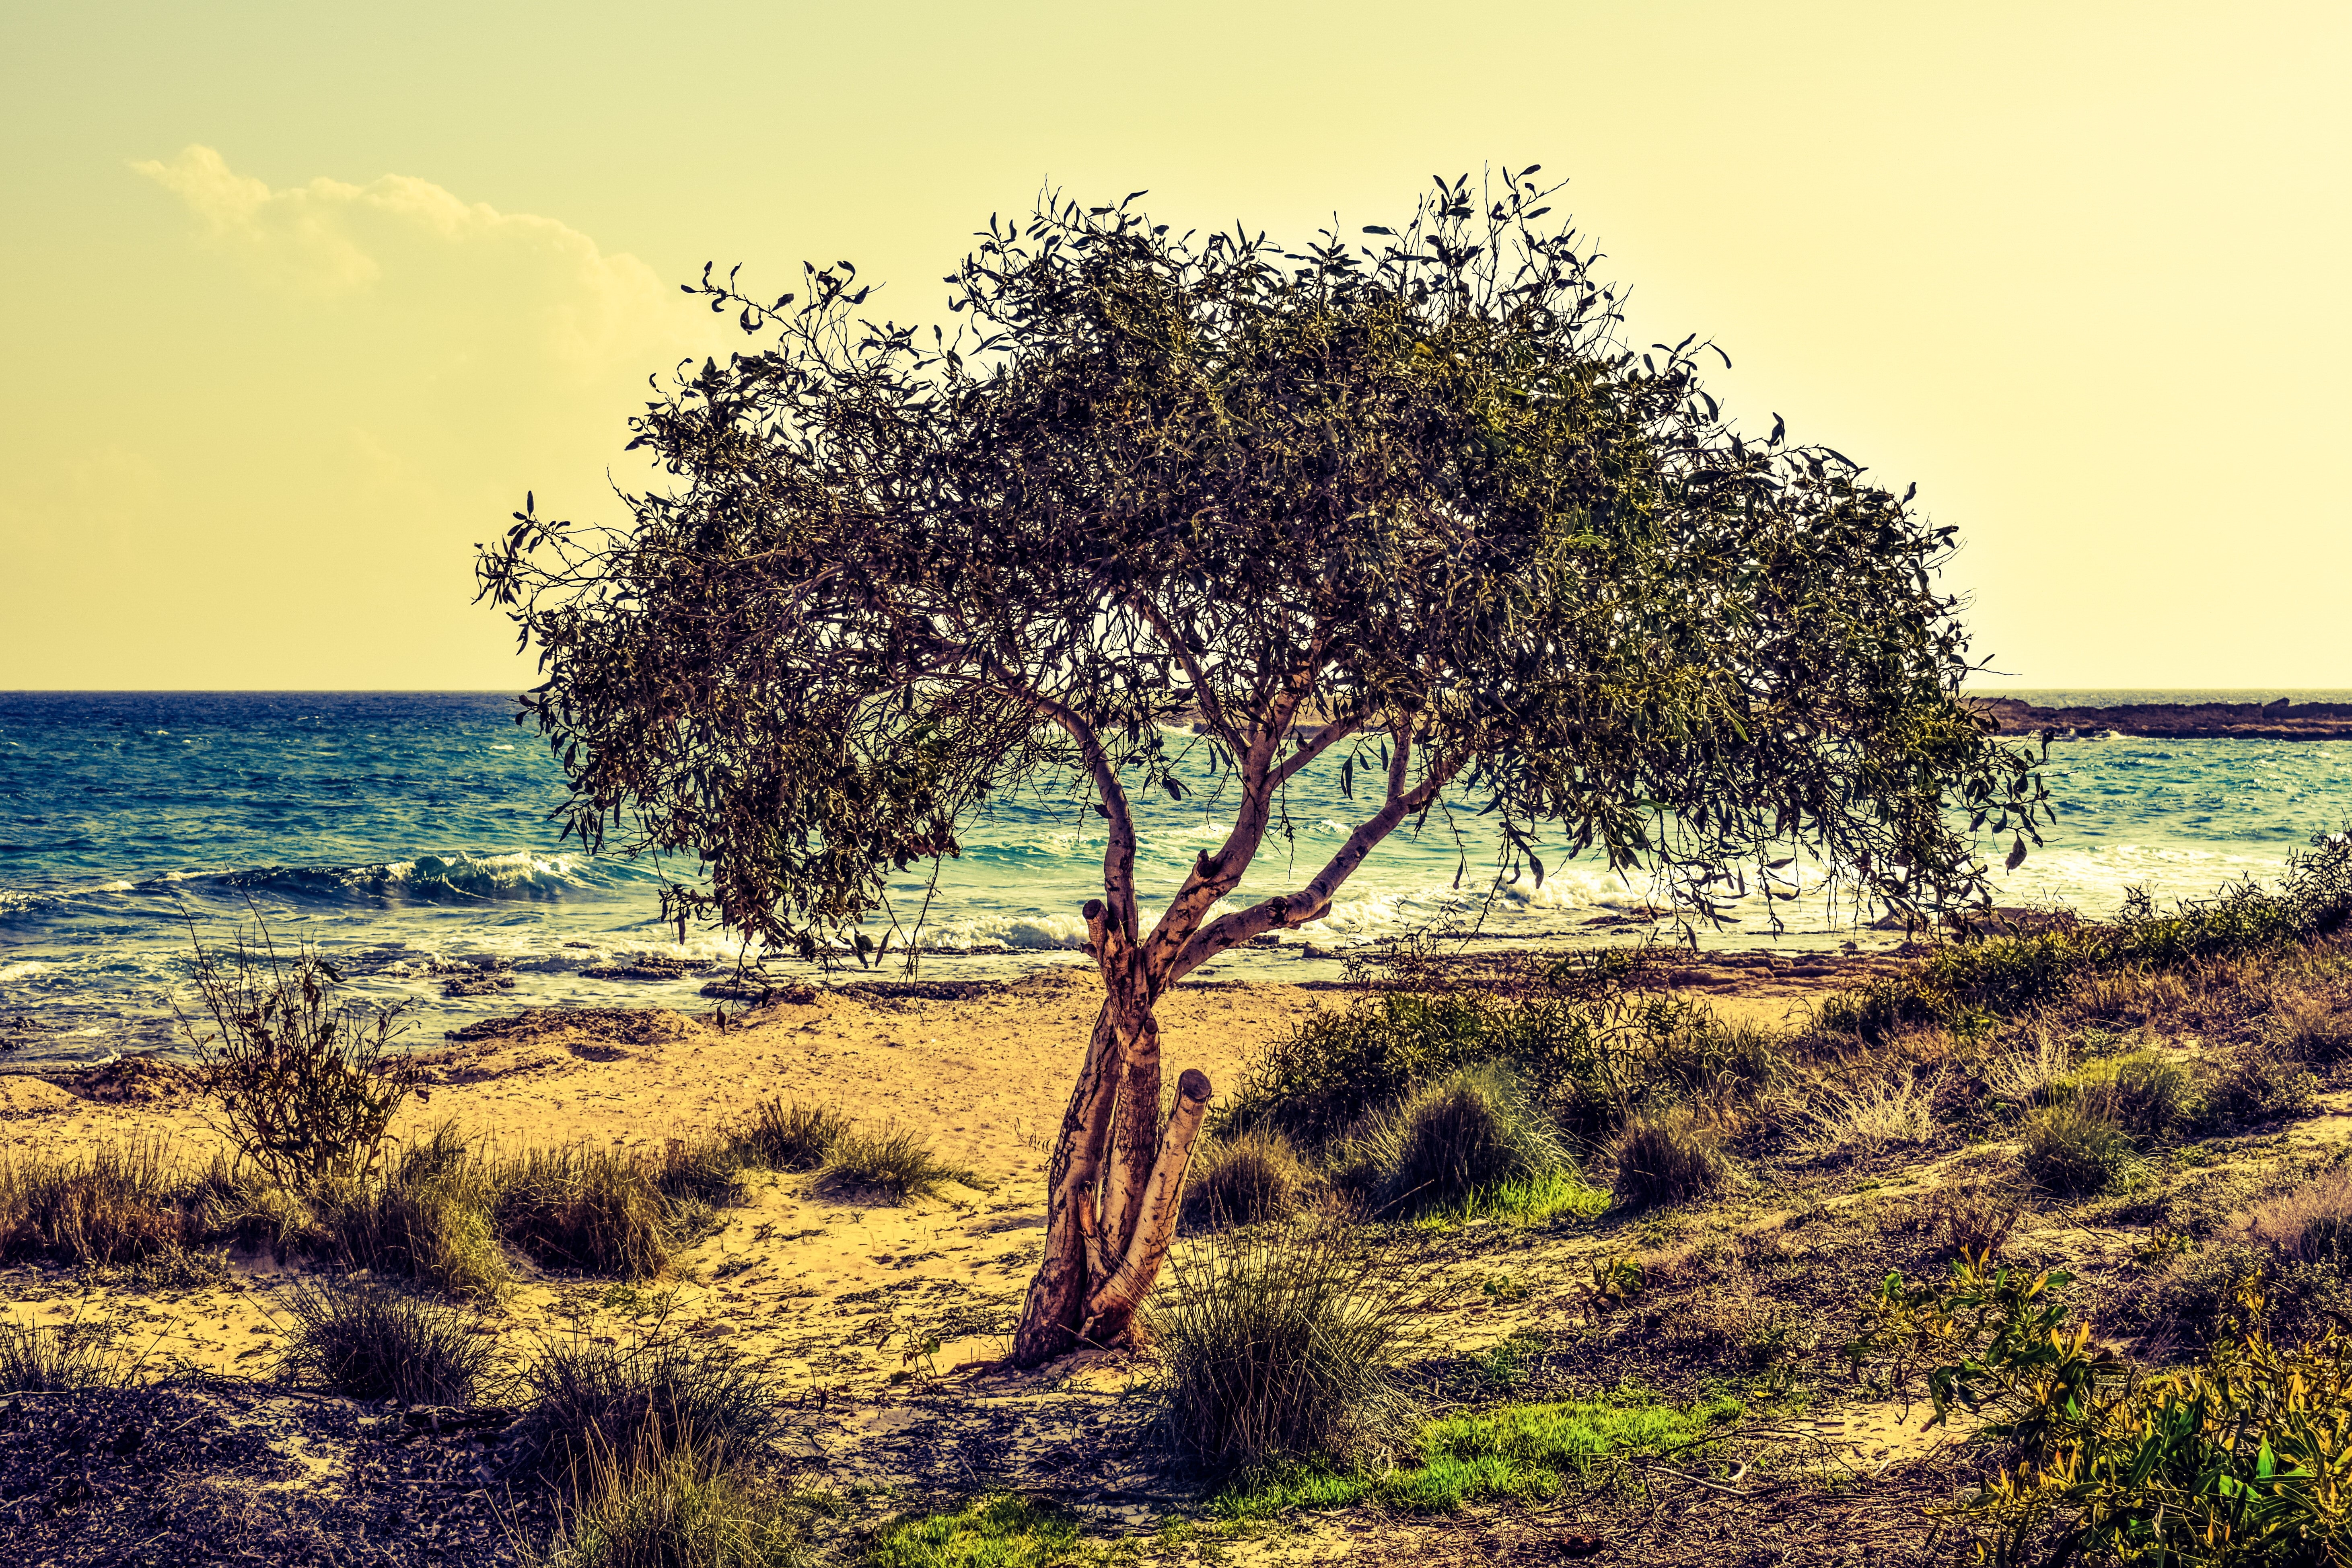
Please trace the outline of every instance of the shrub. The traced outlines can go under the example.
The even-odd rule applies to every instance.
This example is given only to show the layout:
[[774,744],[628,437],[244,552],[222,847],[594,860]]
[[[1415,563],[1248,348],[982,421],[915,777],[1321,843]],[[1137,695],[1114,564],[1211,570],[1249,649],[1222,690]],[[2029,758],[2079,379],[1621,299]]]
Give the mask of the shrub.
[[656,1274],[673,1256],[678,1229],[676,1209],[643,1163],[618,1150],[574,1144],[555,1149],[533,1149],[503,1165],[498,1174],[498,1224],[507,1239],[536,1261],[636,1279]]
[[2352,1172],[2339,1166],[2292,1189],[2255,1205],[2242,1221],[2245,1232],[2283,1258],[2306,1263],[2327,1263],[2341,1268],[2352,1260]]
[[688,1438],[666,1445],[656,1431],[641,1434],[635,1450],[618,1460],[609,1449],[593,1448],[559,1514],[559,1524],[544,1552],[527,1559],[535,1568],[778,1568],[802,1561],[806,1527],[796,1499],[717,1458],[709,1448]]
[[1317,1179],[1285,1135],[1268,1128],[1213,1141],[1194,1157],[1183,1194],[1183,1218],[1194,1229],[1255,1224],[1296,1213],[1317,1186]]
[[1655,1117],[1637,1116],[1628,1121],[1610,1147],[1615,1168],[1613,1192],[1619,1202],[1634,1206],[1686,1201],[1719,1191],[1730,1172],[1717,1133],[1685,1110]]
[[2284,1056],[2275,1041],[2248,1041],[2227,1052],[2209,1067],[2204,1085],[2205,1103],[2202,1124],[2217,1132],[2231,1131],[2295,1117],[2307,1111],[2318,1085],[2302,1061]]
[[281,1373],[313,1381],[348,1397],[440,1405],[467,1405],[490,1358],[491,1345],[464,1316],[446,1307],[371,1285],[326,1285],[305,1283],[282,1299],[294,1325],[280,1359]]
[[200,1061],[205,1089],[219,1100],[222,1128],[241,1154],[283,1188],[305,1190],[323,1180],[359,1181],[375,1166],[389,1125],[417,1080],[415,1063],[388,1054],[404,1007],[357,1011],[331,1000],[341,976],[313,949],[305,945],[289,962],[281,960],[263,931],[257,951],[240,939],[229,961],[196,944],[192,977],[203,1003],[204,1020],[180,1014],[180,1029]]
[[824,1107],[772,1098],[759,1103],[750,1123],[736,1134],[736,1143],[747,1160],[779,1171],[815,1170],[824,1165],[834,1145],[851,1127],[846,1118]]
[[1358,1140],[1365,1161],[1377,1173],[1376,1205],[1380,1213],[1409,1216],[1465,1207],[1480,1193],[1511,1181],[1528,1181],[1559,1169],[1567,1163],[1555,1129],[1545,1115],[1529,1104],[1507,1064],[1492,1063],[1458,1071],[1412,1094],[1374,1122]]
[[1166,1436],[1178,1455],[1213,1474],[1258,1469],[1287,1460],[1345,1458],[1394,1448],[1410,1407],[1397,1380],[1396,1355],[1410,1316],[1427,1296],[1417,1272],[1332,1224],[1295,1219],[1287,1223],[1220,1234],[1171,1257],[1169,1277],[1149,1304],[1146,1322],[1160,1349]]
[[2067,1075],[2056,1087],[2058,1093],[2078,1095],[2087,1107],[2129,1131],[2146,1136],[2162,1135],[2192,1118],[2203,1109],[2194,1079],[2183,1065],[2157,1051],[2142,1051],[2090,1061]]
[[730,1462],[754,1452],[773,1428],[773,1394],[746,1369],[699,1355],[676,1338],[658,1334],[620,1344],[603,1344],[578,1336],[547,1341],[517,1375],[523,1413],[517,1425],[518,1460],[551,1477],[568,1471],[593,1478],[600,1462],[689,1447],[716,1462]]
[[97,1338],[75,1324],[45,1326],[0,1321],[0,1393],[47,1393],[80,1388],[118,1386],[123,1379]]
[[496,1300],[510,1286],[512,1275],[499,1244],[497,1182],[488,1164],[470,1153],[454,1124],[445,1123],[407,1145],[382,1176],[339,1190],[331,1185],[320,1194],[315,1205],[322,1238],[345,1264],[403,1276],[469,1299]]
[[829,1179],[848,1186],[883,1189],[896,1201],[935,1195],[948,1182],[980,1188],[984,1183],[977,1174],[936,1159],[920,1135],[910,1130],[886,1127],[876,1134],[845,1131],[834,1139],[823,1167]]
[[43,1253],[71,1263],[117,1264],[152,1256],[183,1246],[194,1228],[190,1188],[176,1178],[167,1160],[164,1143],[157,1139],[101,1147],[71,1160],[0,1154],[0,1257]]
[[2089,1100],[2079,1098],[2043,1107],[2028,1118],[2021,1131],[2021,1166],[2030,1180],[2044,1190],[2063,1197],[2090,1197],[2124,1182],[2138,1169],[2139,1158],[2128,1135]]
[[2278,1053],[2282,1058],[2305,1061],[2336,1062],[2352,1054],[2352,1014],[2339,1009],[2332,998],[2305,997],[2280,1009],[2275,1020]]

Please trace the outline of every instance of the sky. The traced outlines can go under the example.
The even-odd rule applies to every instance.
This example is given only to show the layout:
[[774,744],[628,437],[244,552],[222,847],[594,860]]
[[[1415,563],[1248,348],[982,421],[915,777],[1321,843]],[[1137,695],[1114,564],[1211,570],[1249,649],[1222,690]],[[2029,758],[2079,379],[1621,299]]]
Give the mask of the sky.
[[1713,338],[1735,362],[1710,383],[1745,427],[1835,445],[1962,532],[1951,573],[1995,686],[2352,687],[2342,379],[2352,331],[2345,275],[2352,232],[2352,7],[2340,5],[950,5],[393,6],[84,5],[8,7],[0,37],[0,689],[519,689],[531,678],[501,617],[472,602],[471,552],[534,490],[541,514],[617,521],[614,491],[659,482],[622,447],[650,373],[742,340],[677,289],[711,259],[781,293],[808,259],[854,259],[892,317],[945,320],[943,276],[992,214],[1024,211],[1048,183],[1089,202],[1143,189],[1155,220],[1293,235],[1397,220],[1433,175],[1539,162],[1632,298],[1640,339]]

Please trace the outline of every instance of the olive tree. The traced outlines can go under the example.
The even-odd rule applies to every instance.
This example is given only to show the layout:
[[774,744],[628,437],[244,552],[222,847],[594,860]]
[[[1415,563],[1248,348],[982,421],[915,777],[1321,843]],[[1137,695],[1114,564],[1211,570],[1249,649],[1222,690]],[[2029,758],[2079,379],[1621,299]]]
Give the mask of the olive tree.
[[[1663,875],[1699,918],[1807,850],[1865,895],[1907,909],[1982,894],[1979,833],[2035,834],[2038,776],[1958,700],[1969,664],[1958,601],[1937,585],[1953,538],[1833,449],[1740,434],[1699,381],[1700,345],[1629,344],[1618,298],[1529,172],[1436,184],[1404,223],[1291,249],[1245,231],[1176,235],[1135,206],[1045,204],[1026,222],[991,225],[948,283],[958,334],[868,319],[854,267],[808,267],[795,293],[754,298],[729,275],[688,287],[755,338],[749,350],[673,376],[633,426],[663,477],[627,500],[627,527],[597,531],[523,513],[478,561],[484,593],[509,612],[547,678],[523,704],[568,770],[567,825],[591,845],[693,856],[702,874],[669,887],[665,911],[818,956],[886,908],[891,876],[959,852],[958,831],[1003,792],[1056,780],[1105,820],[1101,894],[1082,911],[1104,998],[1049,1164],[1049,1233],[1014,1346],[1024,1363],[1121,1336],[1160,1266],[1211,1084],[1188,1070],[1164,1117],[1157,999],[1226,948],[1316,920],[1381,841],[1444,807],[1491,813],[1508,873],[1543,877],[1546,849]],[[1235,899],[1302,768],[1333,767],[1362,811],[1329,860],[1282,892]],[[1213,779],[1233,822],[1155,911],[1136,884],[1138,791],[1199,789]]]

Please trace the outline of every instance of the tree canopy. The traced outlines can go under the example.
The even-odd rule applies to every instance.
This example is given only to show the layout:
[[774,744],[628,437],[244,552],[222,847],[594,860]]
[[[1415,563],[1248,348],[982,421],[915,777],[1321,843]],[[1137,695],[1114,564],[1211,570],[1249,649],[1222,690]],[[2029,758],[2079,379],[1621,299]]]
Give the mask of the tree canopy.
[[[1108,821],[1103,900],[1087,910],[1111,1002],[1095,1048],[1158,1103],[1150,999],[1219,950],[1315,918],[1381,839],[1446,799],[1495,817],[1507,858],[1540,880],[1547,849],[1660,870],[1700,917],[1807,848],[1864,894],[1906,910],[1984,895],[1979,834],[2033,836],[2044,807],[2032,757],[1997,740],[1958,697],[1971,666],[1959,601],[1937,582],[1955,538],[1837,450],[1735,429],[1700,380],[1706,343],[1629,344],[1620,299],[1532,170],[1435,183],[1405,223],[1293,247],[1243,231],[1176,235],[1128,201],[1089,207],[1049,199],[1022,223],[992,222],[948,284],[958,333],[872,320],[852,265],[808,266],[793,294],[754,298],[730,274],[688,286],[761,345],[672,377],[633,426],[666,481],[627,497],[629,526],[603,532],[523,514],[479,559],[485,593],[509,611],[547,678],[525,701],[571,778],[566,820],[586,842],[692,856],[708,880],[672,888],[670,908],[808,954],[881,908],[892,873],[959,852],[959,827],[996,791],[1071,779]],[[1331,859],[1297,888],[1220,912],[1276,818],[1283,784],[1328,756],[1365,801],[1362,820]],[[1133,791],[1200,788],[1205,772],[1230,773],[1236,820],[1154,923],[1137,902]],[[1114,1269],[1147,1169],[1103,1228]],[[1055,1166],[1094,1173],[1083,1146]]]

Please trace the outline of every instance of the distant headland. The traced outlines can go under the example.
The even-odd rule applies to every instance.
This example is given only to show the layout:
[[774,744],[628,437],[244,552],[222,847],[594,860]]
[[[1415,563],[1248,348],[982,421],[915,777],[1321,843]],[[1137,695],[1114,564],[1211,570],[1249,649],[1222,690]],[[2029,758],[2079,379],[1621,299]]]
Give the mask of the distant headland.
[[2147,703],[2114,706],[2049,707],[2005,697],[1971,697],[1970,706],[1996,721],[2000,734],[2118,735],[2184,739],[2221,738],[2312,740],[2352,739],[2352,703],[2295,702],[2284,697],[2270,703]]

